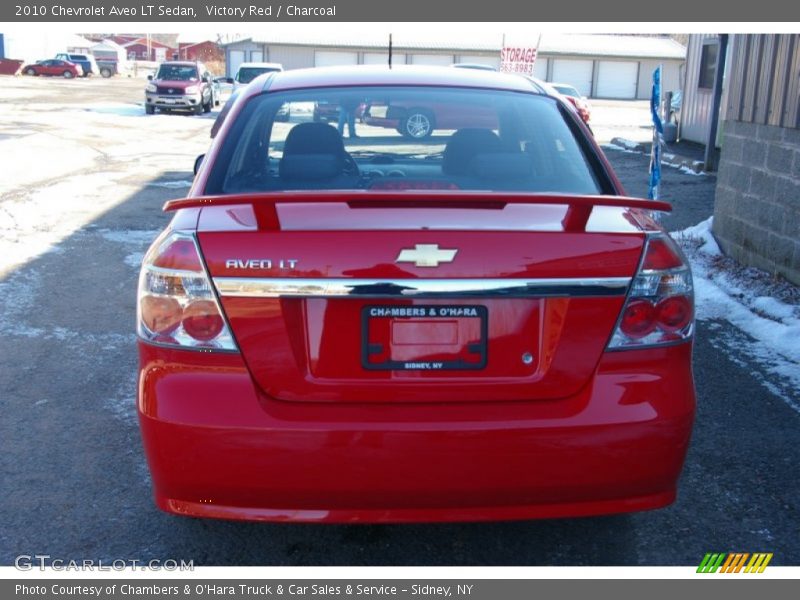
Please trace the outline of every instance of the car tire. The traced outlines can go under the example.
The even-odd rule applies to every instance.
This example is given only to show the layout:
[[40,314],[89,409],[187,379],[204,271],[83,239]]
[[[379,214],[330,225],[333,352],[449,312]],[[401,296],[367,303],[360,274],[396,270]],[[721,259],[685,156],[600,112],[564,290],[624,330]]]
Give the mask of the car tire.
[[74,77],[73,73],[70,71],[64,71],[62,74],[62,76],[66,79],[70,79]]
[[155,107],[151,105],[147,104],[145,106],[145,111],[147,115],[153,115],[155,112]]
[[25,70],[25,74],[29,76],[36,76],[37,74],[34,68],[29,68]]
[[412,108],[407,111],[407,115],[401,122],[400,126],[401,134],[405,137],[412,139],[424,139],[430,137],[434,130],[435,124],[433,114],[428,110],[416,108]]
[[107,68],[104,68],[100,70],[100,75],[104,78],[109,78],[113,75],[112,74],[111,70]]

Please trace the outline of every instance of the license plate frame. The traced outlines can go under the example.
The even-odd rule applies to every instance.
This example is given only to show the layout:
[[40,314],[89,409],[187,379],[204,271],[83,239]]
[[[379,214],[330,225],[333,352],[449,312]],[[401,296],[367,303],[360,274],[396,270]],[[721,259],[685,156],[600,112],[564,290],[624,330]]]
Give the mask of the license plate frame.
[[[488,360],[488,307],[481,305],[463,305],[459,304],[437,305],[410,305],[406,306],[371,304],[361,308],[361,362],[364,369],[374,371],[475,371],[486,368]],[[376,348],[370,342],[370,321],[375,319],[428,320],[430,319],[454,319],[453,310],[460,311],[473,311],[474,315],[469,314],[457,316],[454,318],[479,318],[480,341],[466,345],[469,354],[475,356],[478,360],[470,361],[460,358],[453,360],[416,360],[408,361],[387,359],[379,363],[369,361],[372,355],[383,352],[383,347]],[[414,309],[410,315],[392,314],[394,309]],[[384,309],[388,309],[388,314],[377,314],[374,309],[378,309],[377,313],[381,313]]]

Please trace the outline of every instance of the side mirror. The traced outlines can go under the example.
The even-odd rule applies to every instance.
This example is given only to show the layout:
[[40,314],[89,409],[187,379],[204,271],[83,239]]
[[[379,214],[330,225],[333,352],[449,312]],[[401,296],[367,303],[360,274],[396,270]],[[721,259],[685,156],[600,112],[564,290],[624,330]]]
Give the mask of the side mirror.
[[150,74],[146,76],[148,81],[152,81],[153,80],[153,76],[154,75]]
[[198,156],[195,160],[193,170],[195,176],[198,172],[200,167],[201,166],[205,156],[205,154],[202,154]]

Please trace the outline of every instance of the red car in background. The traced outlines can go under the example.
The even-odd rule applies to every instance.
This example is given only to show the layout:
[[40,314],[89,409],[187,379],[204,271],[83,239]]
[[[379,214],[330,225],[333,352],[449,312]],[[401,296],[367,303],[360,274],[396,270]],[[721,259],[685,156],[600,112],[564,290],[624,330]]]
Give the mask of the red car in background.
[[27,75],[34,76],[42,75],[47,76],[60,76],[67,79],[84,76],[84,71],[80,65],[67,61],[59,59],[49,59],[47,60],[42,60],[24,67],[23,73]]
[[466,127],[476,127],[494,129],[498,126],[496,114],[488,109],[477,107],[461,107],[433,102],[422,107],[409,101],[400,101],[388,102],[374,101],[366,104],[360,117],[365,124],[398,130],[405,138],[416,139],[425,139],[432,135],[435,130],[455,130]]
[[[691,361],[694,318],[692,278],[687,261],[651,212],[671,210],[665,202],[629,198],[586,126],[568,103],[522,76],[466,69],[364,67],[289,71],[260,76],[236,96],[199,168],[189,196],[164,206],[174,216],[143,259],[138,292],[138,416],[158,507],[184,516],[271,521],[336,522],[464,521],[579,516],[655,509],[672,503],[688,445],[696,406]],[[337,104],[380,97],[386,106],[430,108],[435,116],[458,115],[457,131],[423,143],[395,133],[344,139],[333,125],[309,120],[274,123],[285,107],[321,102]]]
[[591,116],[591,108],[586,98],[582,96],[575,87],[568,84],[556,83],[548,83],[570,102],[571,102],[578,112],[584,122],[588,124]]

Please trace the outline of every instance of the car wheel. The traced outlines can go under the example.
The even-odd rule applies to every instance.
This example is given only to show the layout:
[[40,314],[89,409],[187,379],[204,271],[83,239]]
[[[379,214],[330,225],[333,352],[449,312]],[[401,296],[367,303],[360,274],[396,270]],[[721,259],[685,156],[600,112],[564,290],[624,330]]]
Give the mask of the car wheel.
[[103,78],[109,78],[113,75],[112,74],[111,70],[107,68],[100,69],[100,73]]
[[36,76],[37,74],[34,68],[29,68],[25,70],[25,74],[31,76]]
[[155,107],[151,105],[147,104],[145,106],[145,110],[146,114],[151,115],[153,115],[155,112]]
[[400,129],[403,136],[413,139],[423,139],[429,137],[432,133],[434,129],[434,120],[433,116],[429,111],[422,109],[409,109],[406,116],[401,123]]
[[64,71],[63,74],[62,74],[65,79],[69,79],[73,78],[74,74],[70,71]]

